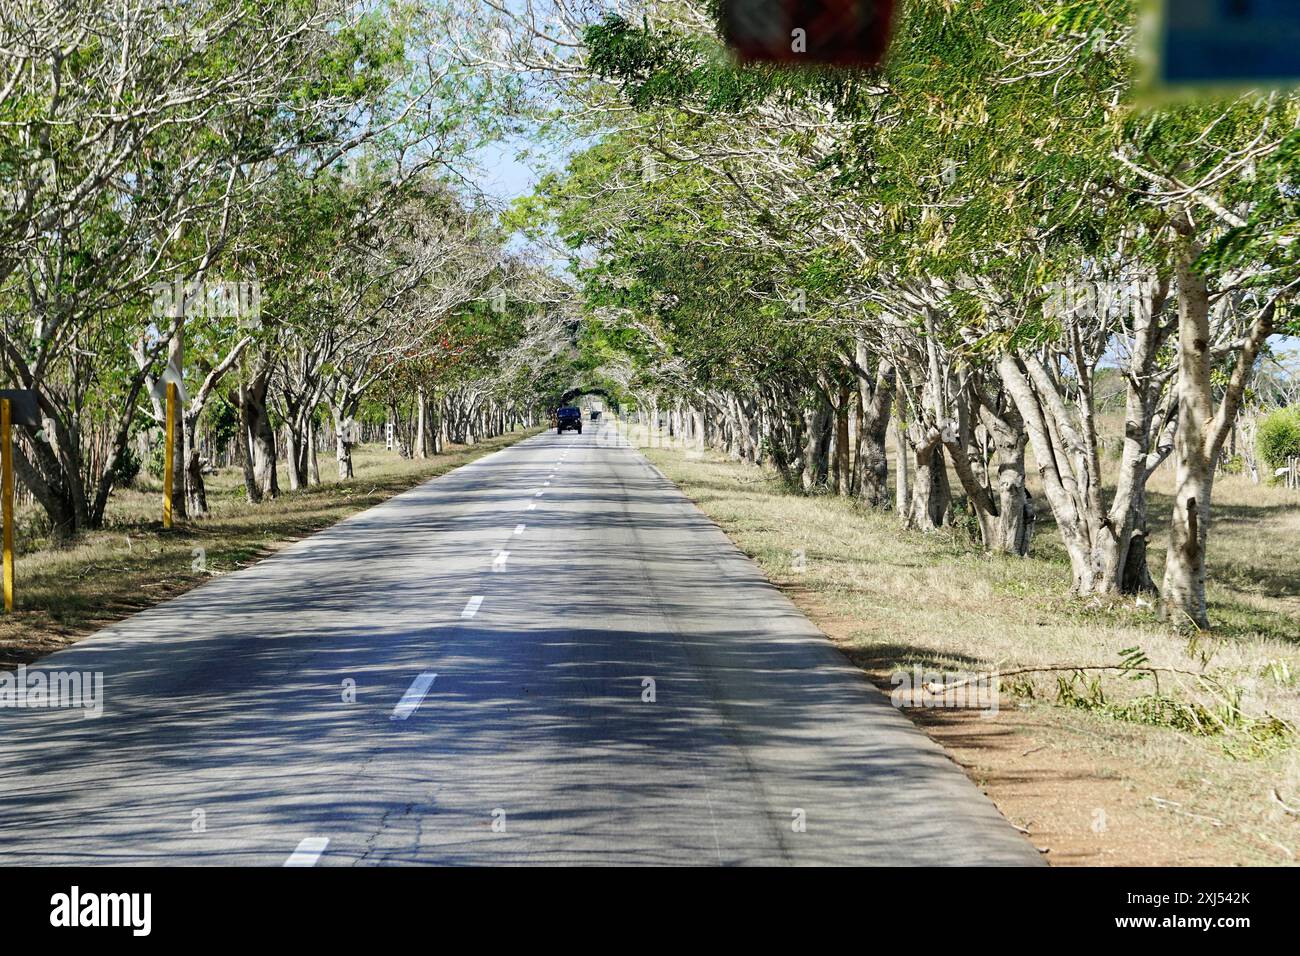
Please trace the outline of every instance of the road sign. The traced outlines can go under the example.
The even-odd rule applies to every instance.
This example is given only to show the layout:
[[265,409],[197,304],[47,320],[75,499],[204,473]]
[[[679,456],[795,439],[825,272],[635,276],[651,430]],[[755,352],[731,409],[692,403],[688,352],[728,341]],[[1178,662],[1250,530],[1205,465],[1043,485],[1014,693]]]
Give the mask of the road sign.
[[27,426],[40,429],[42,422],[35,390],[21,389],[0,389],[0,399],[7,399],[10,403],[11,425]]
[[872,68],[880,61],[888,45],[895,0],[724,0],[723,30],[728,42],[742,59],[790,64],[831,64]]
[[1267,88],[1300,84],[1300,4],[1293,0],[1161,0],[1156,33],[1156,79],[1164,87],[1244,87]]
[[183,376],[170,363],[164,370],[162,374],[152,387],[151,394],[160,402],[165,401],[165,389],[169,386],[174,385],[177,391],[178,400],[183,404],[188,404],[189,398],[184,385]]

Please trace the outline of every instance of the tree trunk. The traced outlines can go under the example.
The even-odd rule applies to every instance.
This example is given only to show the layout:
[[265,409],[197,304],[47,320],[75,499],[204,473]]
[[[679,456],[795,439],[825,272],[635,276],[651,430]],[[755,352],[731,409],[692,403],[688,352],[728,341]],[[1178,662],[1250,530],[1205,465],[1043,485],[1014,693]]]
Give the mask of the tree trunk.
[[197,440],[197,416],[184,415],[182,419],[184,423],[185,443],[184,455],[185,459],[184,483],[190,515],[197,517],[209,515],[209,509],[206,499],[206,490],[202,472],[202,463],[199,444]]
[[[175,407],[175,420],[171,425],[173,429],[173,448],[171,494],[173,520],[187,518],[187,497],[186,478],[188,459],[187,449],[193,443],[192,426],[188,429],[178,386]],[[183,326],[178,326],[171,337],[168,346],[168,364],[179,378],[183,373],[184,359],[184,341]]]
[[415,449],[415,457],[422,459],[428,458],[426,416],[427,401],[424,388],[419,386],[416,391],[416,416],[417,420],[416,429],[416,435],[414,443]]
[[[860,377],[858,391],[859,413],[855,483],[857,495],[873,507],[884,508],[888,501],[888,460],[886,451],[895,376],[893,366],[883,362],[878,367],[874,383]],[[865,356],[860,355],[860,364]]]
[[337,471],[339,480],[347,480],[352,478],[354,474],[351,454],[352,444],[345,441],[341,435],[336,435],[336,449]]
[[912,495],[909,524],[923,531],[932,531],[949,523],[949,509],[951,498],[951,491],[946,469],[946,461],[938,435],[920,435],[918,426],[913,426],[914,434],[911,441],[914,451],[915,470],[912,483]]
[[1134,493],[1142,499],[1134,506],[1134,514],[1142,516],[1129,531],[1128,545],[1120,578],[1119,590],[1124,594],[1156,593],[1156,586],[1151,576],[1148,564],[1147,551],[1148,531],[1146,521],[1147,508],[1145,481]]
[[838,403],[835,409],[835,491],[842,496],[849,496],[852,483],[849,424],[850,402],[852,393],[847,386],[841,386],[838,395]]
[[253,463],[252,433],[253,429],[252,414],[247,395],[248,389],[245,384],[240,384],[238,392],[237,404],[240,414],[239,438],[241,454],[241,465],[248,501],[259,504],[262,500],[262,491],[255,474]]
[[828,399],[818,388],[815,393],[814,408],[805,413],[805,427],[801,483],[805,492],[826,483],[829,463],[828,456],[830,446],[832,422],[832,411]]
[[244,418],[250,455],[250,467],[252,480],[258,491],[257,501],[278,496],[280,492],[276,464],[276,441],[266,400],[270,381],[270,374],[268,370],[256,374],[243,393]]
[[[70,543],[83,528],[78,521],[78,512],[64,473],[60,472],[58,458],[46,443],[31,437],[29,442],[36,464],[29,460],[23,448],[14,443],[14,467],[17,479],[29,489],[45,511],[51,523],[51,536],[58,547]],[[24,428],[25,433],[32,430]]]
[[1036,516],[1033,504],[1026,487],[1026,449],[1027,439],[1023,429],[1015,427],[1019,420],[998,422],[985,418],[986,424],[993,438],[998,460],[997,493],[998,514],[992,537],[985,545],[993,552],[1024,556],[1028,554]]
[[347,408],[342,407],[334,410],[334,425],[336,448],[337,474],[340,481],[351,479],[354,475],[352,456],[353,443],[349,440],[357,436],[350,435],[345,423],[349,420],[350,414]]
[[1089,516],[1080,505],[1081,494],[1067,452],[1061,443],[1059,423],[1050,416],[1055,413],[1045,408],[1027,369],[1027,361],[1012,352],[1005,352],[998,360],[997,366],[1003,386],[1024,423],[1048,500],[1071,565],[1073,594],[1084,595],[1094,593],[1101,578],[1097,555],[1094,550]]
[[893,429],[894,436],[896,471],[894,508],[896,515],[900,518],[906,520],[909,515],[911,494],[908,461],[908,448],[904,432],[904,427],[901,420],[896,420]]
[[1189,240],[1180,244],[1177,261],[1179,309],[1178,356],[1178,424],[1174,440],[1175,494],[1162,594],[1163,612],[1178,621],[1188,620],[1201,629],[1208,627],[1205,587],[1205,549],[1209,526],[1213,466],[1207,455],[1207,439],[1211,422],[1211,390],[1209,351],[1209,295],[1205,280],[1192,266],[1200,251],[1199,243]]
[[317,450],[317,437],[314,411],[308,415],[306,428],[307,478],[309,486],[317,486],[321,483]]
[[304,448],[302,439],[298,431],[298,425],[293,422],[286,422],[284,430],[286,463],[291,491],[298,491],[303,489],[306,484]]

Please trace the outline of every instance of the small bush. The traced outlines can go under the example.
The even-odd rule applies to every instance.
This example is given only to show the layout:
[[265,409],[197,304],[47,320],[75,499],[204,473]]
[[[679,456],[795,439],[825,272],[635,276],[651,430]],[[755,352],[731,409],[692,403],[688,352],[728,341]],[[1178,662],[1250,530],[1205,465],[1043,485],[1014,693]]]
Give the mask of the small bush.
[[15,521],[15,545],[19,553],[29,552],[46,546],[52,528],[52,524],[46,511],[41,507],[26,509],[19,509]]
[[114,484],[118,487],[128,487],[135,481],[141,471],[141,462],[132,448],[128,445],[123,450],[114,468]]
[[1268,467],[1271,472],[1286,466],[1288,458],[1300,456],[1300,405],[1275,409],[1259,421],[1256,440],[1259,457]]
[[965,495],[956,495],[951,501],[951,515],[954,534],[957,540],[963,543],[978,546],[982,544],[983,538],[978,516],[973,505]]
[[165,463],[165,446],[163,442],[158,442],[151,450],[150,458],[148,464],[148,472],[153,479],[162,481]]

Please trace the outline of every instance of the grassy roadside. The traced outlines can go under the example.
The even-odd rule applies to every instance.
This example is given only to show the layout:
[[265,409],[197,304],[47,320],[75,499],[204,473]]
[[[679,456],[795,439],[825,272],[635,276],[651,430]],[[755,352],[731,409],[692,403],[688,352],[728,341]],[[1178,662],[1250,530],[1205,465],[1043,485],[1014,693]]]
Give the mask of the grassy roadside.
[[535,434],[537,430],[515,432],[471,446],[453,446],[435,458],[406,460],[377,446],[362,446],[354,452],[355,478],[341,482],[327,475],[319,486],[255,505],[246,502],[241,470],[231,467],[208,479],[210,516],[164,532],[158,514],[162,492],[143,479],[140,487],[115,491],[104,530],[85,535],[70,547],[20,553],[16,562],[16,613],[0,617],[0,670],[28,663],[84,638],[98,629],[176,595],[213,576],[247,566],[289,544],[423,482]]
[[[1065,596],[1070,575],[1048,526],[1028,559],[996,559],[979,554],[957,533],[922,535],[901,530],[892,515],[875,514],[845,499],[789,494],[772,473],[696,451],[643,448],[648,457],[691,498],[887,693],[894,673],[915,668],[964,673],[999,668],[1118,662],[1121,650],[1137,646],[1158,666],[1215,674],[1238,704],[1241,720],[1227,728],[1181,729],[1191,704],[1153,706],[1152,682],[1104,676],[1094,691],[1078,680],[1063,694],[1054,673],[1003,681],[999,712],[988,717],[973,709],[911,708],[907,711],[1056,865],[1289,864],[1300,855],[1300,820],[1278,805],[1275,790],[1290,807],[1300,804],[1300,747],[1266,718],[1271,713],[1295,726],[1300,722],[1296,675],[1300,673],[1300,558],[1295,545],[1300,508],[1244,483],[1215,486],[1225,519],[1214,526],[1214,617],[1226,624],[1211,636],[1188,640],[1133,603],[1082,602]],[[1206,705],[1212,721],[1217,703],[1196,678],[1166,676],[1158,697]]]

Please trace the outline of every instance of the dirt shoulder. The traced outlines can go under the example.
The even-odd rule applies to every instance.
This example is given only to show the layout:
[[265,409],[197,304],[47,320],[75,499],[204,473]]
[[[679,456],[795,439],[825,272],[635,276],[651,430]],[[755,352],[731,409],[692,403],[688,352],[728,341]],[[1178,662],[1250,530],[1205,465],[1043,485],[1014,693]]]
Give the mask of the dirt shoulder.
[[[1239,692],[1243,712],[1294,714],[1300,622],[1271,607],[1269,628],[1188,642],[1135,605],[1089,605],[1067,598],[1068,572],[1048,543],[1028,560],[988,558],[951,535],[924,536],[902,530],[891,516],[876,514],[845,499],[788,494],[766,471],[708,455],[656,448],[643,451],[888,695],[899,672],[975,673],[995,668],[1116,660],[1124,649],[1138,647],[1159,666],[1208,670]],[[1300,820],[1278,804],[1300,805],[1300,765],[1294,739],[1259,735],[1257,722],[1246,731],[1201,736],[1124,714],[1113,706],[1150,691],[1130,680],[1102,678],[1088,706],[1068,703],[1052,673],[1003,684],[996,714],[970,709],[905,707],[906,711],[1055,865],[1273,865],[1294,863],[1300,852]],[[1201,687],[1194,681],[1159,688],[1159,699],[1196,701]],[[1270,530],[1256,525],[1241,530],[1256,539]],[[1295,625],[1292,633],[1277,634],[1278,621]]]
[[0,615],[0,670],[31,662],[77,642],[104,627],[186,591],[210,577],[246,567],[292,543],[432,478],[537,433],[533,430],[513,432],[472,446],[453,446],[435,458],[406,460],[381,448],[363,446],[354,452],[355,477],[346,481],[331,480],[305,491],[289,492],[256,506],[246,502],[240,470],[231,468],[208,480],[210,515],[164,532],[156,515],[161,498],[158,489],[127,489],[114,493],[104,530],[87,534],[67,548],[39,548],[18,555],[16,562],[16,606],[13,615]]

